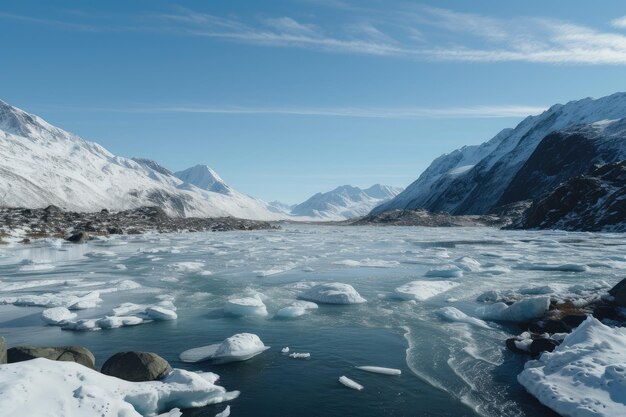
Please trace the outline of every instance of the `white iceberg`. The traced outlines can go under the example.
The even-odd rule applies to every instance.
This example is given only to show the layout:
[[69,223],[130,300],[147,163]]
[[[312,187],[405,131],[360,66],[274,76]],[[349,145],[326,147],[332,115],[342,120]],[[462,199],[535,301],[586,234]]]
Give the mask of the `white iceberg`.
[[360,384],[350,379],[345,376],[341,376],[338,381],[345,386],[355,390],[361,391],[365,388]]
[[71,312],[70,310],[64,307],[53,307],[55,308],[50,308],[43,311],[41,317],[43,321],[49,324],[54,325],[61,325],[69,321],[73,320],[77,317],[76,313]]
[[552,352],[544,352],[539,359],[527,362],[524,369],[518,376],[518,381],[534,396],[542,403],[561,415],[577,417],[613,417],[626,415],[626,328],[610,328],[591,316],[563,340],[562,344]]
[[269,346],[265,346],[261,340],[257,335],[249,333],[241,333],[231,336],[220,343],[191,349],[183,352],[179,356],[183,362],[190,362],[211,361],[218,364],[239,361],[245,361],[261,353],[270,348]]
[[257,316],[261,317],[269,315],[268,314],[266,307],[258,294],[253,297],[232,298],[227,301],[224,307],[224,311],[228,314],[244,317],[247,316]]
[[351,285],[337,282],[325,283],[316,285],[302,293],[299,297],[304,300],[327,304],[354,304],[365,303],[367,300],[362,297]]
[[450,281],[430,281],[423,280],[419,281],[413,281],[403,285],[395,289],[394,292],[396,296],[404,300],[411,300],[424,301],[449,290],[459,285],[460,284]]
[[484,321],[477,318],[471,317],[454,307],[447,306],[449,307],[444,307],[438,310],[438,314],[445,319],[452,322],[460,322],[470,324],[480,328],[491,329],[491,327],[486,323]]
[[74,362],[55,361],[39,358],[0,366],[0,405],[3,415],[12,416],[28,415],[32,417],[105,415],[131,417],[150,417],[179,408],[200,407],[234,399],[239,395],[238,391],[228,392],[222,387],[215,385],[215,375],[210,373],[198,373],[177,369],[161,381],[139,382],[130,382],[102,374]]
[[529,298],[518,301],[509,306],[507,304],[500,302],[477,308],[476,315],[483,319],[489,320],[521,322],[543,317],[548,310],[550,305],[550,296]]

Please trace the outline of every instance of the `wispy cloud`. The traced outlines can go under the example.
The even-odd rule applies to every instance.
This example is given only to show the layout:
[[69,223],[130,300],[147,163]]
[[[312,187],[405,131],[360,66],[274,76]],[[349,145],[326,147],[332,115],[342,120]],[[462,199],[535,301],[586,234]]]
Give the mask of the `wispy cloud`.
[[[165,13],[136,16],[123,28],[113,19],[105,25],[99,20],[92,24],[87,18],[77,22],[48,19],[5,13],[0,13],[1,20],[17,20],[62,28],[67,30],[94,31],[131,30],[199,37],[221,41],[237,42],[269,47],[312,49],[326,52],[384,56],[427,61],[488,62],[521,62],[555,64],[603,64],[626,65],[626,35],[620,30],[608,30],[565,20],[542,17],[525,17],[497,18],[475,13],[463,13],[452,10],[406,3],[392,8],[371,8],[339,1],[334,3],[334,18],[330,21],[319,14],[311,13],[299,18],[293,16],[215,15],[177,6]],[[626,16],[614,19],[610,24],[617,29],[626,29]],[[312,7],[330,7],[313,1],[306,4]]]
[[84,110],[103,111],[133,113],[180,113],[213,114],[248,115],[283,115],[306,116],[364,118],[395,119],[463,118],[496,118],[521,117],[541,113],[547,107],[537,106],[503,105],[505,106],[476,106],[441,108],[408,107],[400,108],[352,107],[249,107],[188,106],[154,107],[99,108],[88,109],[80,108]]

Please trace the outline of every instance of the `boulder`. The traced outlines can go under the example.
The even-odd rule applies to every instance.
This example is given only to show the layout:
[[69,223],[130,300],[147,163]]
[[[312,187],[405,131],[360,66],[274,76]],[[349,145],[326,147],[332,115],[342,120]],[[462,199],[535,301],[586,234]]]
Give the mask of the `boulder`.
[[614,297],[613,303],[621,307],[626,307],[626,278],[625,278],[609,290],[609,294]]
[[84,231],[82,231],[77,233],[73,234],[69,237],[66,240],[73,243],[82,243],[86,242],[90,240],[90,237],[88,233]]
[[556,341],[551,339],[545,338],[540,338],[532,341],[530,348],[530,354],[533,356],[537,356],[544,352],[551,352],[560,344]]
[[130,352],[121,352],[114,355],[107,360],[102,367],[101,372],[104,374],[116,377],[125,380],[135,382],[158,380],[168,375],[172,370],[168,362],[157,354],[149,352],[140,352],[132,351]]
[[528,351],[518,348],[515,342],[520,340],[518,338],[514,337],[515,338],[510,338],[505,341],[505,344],[508,349],[512,352],[518,354],[528,355],[529,353]]
[[95,357],[88,349],[78,346],[52,347],[34,347],[22,346],[8,349],[7,354],[8,363],[14,363],[39,358],[44,358],[56,361],[68,361],[75,362],[95,370]]
[[124,232],[122,228],[115,226],[109,226],[107,229],[108,234],[115,235],[120,235],[124,234]]
[[7,354],[6,343],[4,337],[0,336],[0,364],[6,364],[7,362]]

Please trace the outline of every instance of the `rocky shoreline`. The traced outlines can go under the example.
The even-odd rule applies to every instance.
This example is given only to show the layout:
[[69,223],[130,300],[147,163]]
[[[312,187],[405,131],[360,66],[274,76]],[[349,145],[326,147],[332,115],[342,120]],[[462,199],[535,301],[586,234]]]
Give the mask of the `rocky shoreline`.
[[268,222],[242,219],[231,217],[209,218],[181,217],[169,217],[160,207],[143,207],[135,209],[115,212],[104,209],[98,212],[79,212],[65,211],[58,207],[51,205],[43,209],[15,208],[0,208],[0,240],[12,238],[27,244],[31,239],[44,238],[60,238],[80,242],[92,236],[153,233],[201,232],[212,231],[253,230],[273,229],[277,227]]

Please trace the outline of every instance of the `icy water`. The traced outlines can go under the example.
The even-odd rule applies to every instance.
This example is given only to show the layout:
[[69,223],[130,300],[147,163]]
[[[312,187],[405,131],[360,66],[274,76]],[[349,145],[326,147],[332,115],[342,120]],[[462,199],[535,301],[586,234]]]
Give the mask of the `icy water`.
[[[523,359],[504,350],[504,339],[520,332],[515,324],[505,325],[489,322],[490,329],[442,320],[437,311],[451,305],[471,316],[476,313],[478,295],[492,289],[517,291],[550,285],[549,293],[576,297],[619,282],[626,271],[626,244],[622,235],[554,232],[515,232],[484,228],[389,228],[286,225],[281,230],[169,235],[122,236],[78,246],[55,241],[0,247],[0,304],[0,331],[10,345],[84,345],[95,353],[99,365],[115,352],[127,350],[155,351],[177,368],[213,371],[221,376],[220,384],[229,390],[241,390],[241,397],[231,402],[232,416],[549,416],[554,415],[525,392],[514,379],[523,367]],[[40,317],[43,307],[17,306],[19,297],[34,295],[60,298],[100,289],[103,301],[98,307],[78,311],[79,318],[99,318],[123,302],[151,304],[170,297],[177,308],[178,320],[108,330],[76,332],[45,325]],[[177,357],[185,349],[211,344],[242,331],[256,333],[271,349],[249,361],[222,365],[184,364]],[[291,319],[274,319],[274,313],[294,301],[300,292],[315,282],[336,281],[350,284],[369,302],[358,305],[323,305],[303,316]],[[424,301],[405,301],[394,296],[394,289],[413,280],[450,280],[460,285]],[[261,294],[270,315],[262,318],[238,318],[225,315],[222,308],[228,297]],[[429,270],[444,265],[464,266],[463,277],[447,278],[426,276]],[[372,365],[402,369],[402,376],[370,374],[353,368],[359,365]],[[365,386],[363,391],[350,390],[337,382],[343,374]],[[190,416],[212,416],[224,408],[223,404],[185,413]],[[312,355],[309,359],[293,359],[279,352],[283,346]],[[119,281],[132,280],[142,286],[130,290]],[[478,261],[469,269],[466,256]]]

